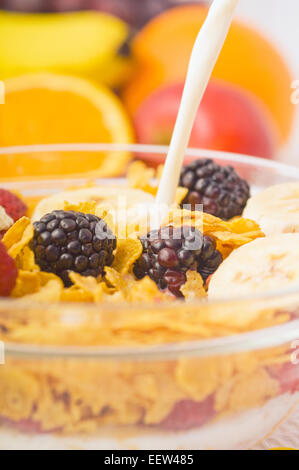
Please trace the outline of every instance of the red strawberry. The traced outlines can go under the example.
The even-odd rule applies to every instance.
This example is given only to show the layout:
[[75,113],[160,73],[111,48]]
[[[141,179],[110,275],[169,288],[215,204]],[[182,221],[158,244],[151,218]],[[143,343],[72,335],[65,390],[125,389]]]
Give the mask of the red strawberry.
[[27,207],[23,201],[17,196],[9,191],[8,191],[4,189],[0,189],[0,206],[2,206],[5,210],[8,215],[16,222],[17,220],[25,215],[27,211]]
[[1,241],[0,244],[0,296],[3,297],[9,296],[15,285],[18,273],[18,271],[15,262],[7,252],[5,247]]
[[211,394],[207,399],[200,403],[190,400],[183,400],[176,403],[170,413],[158,426],[163,429],[171,431],[189,430],[190,429],[203,426],[205,423],[212,419],[215,414],[214,405],[214,398]]
[[292,394],[299,391],[299,364],[295,365],[290,362],[269,368],[269,371],[272,377],[273,377],[279,381],[281,388],[281,393],[286,393],[288,392]]
[[0,416],[0,427],[1,425],[6,426],[8,426],[19,431],[23,433],[40,434],[58,433],[58,432],[62,431],[62,428],[55,428],[44,431],[43,430],[40,422],[38,422],[34,421],[29,418],[18,421],[14,421],[10,419],[6,418]]

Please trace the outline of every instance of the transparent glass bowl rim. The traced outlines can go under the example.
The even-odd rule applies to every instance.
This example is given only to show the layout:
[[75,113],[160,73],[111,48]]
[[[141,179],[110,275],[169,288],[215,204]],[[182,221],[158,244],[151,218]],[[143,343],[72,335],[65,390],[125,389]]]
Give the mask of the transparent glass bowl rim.
[[[71,347],[67,346],[59,347],[5,343],[6,354],[19,356],[96,358],[101,359],[117,359],[121,360],[147,358],[151,359],[158,358],[174,358],[178,355],[209,357],[208,356],[222,355],[245,351],[249,351],[278,346],[299,339],[299,319],[285,324],[251,332],[224,337],[194,341],[165,344],[154,346],[114,347]],[[150,154],[167,154],[168,146],[163,146],[140,144],[119,144],[91,143],[73,144],[57,144],[5,147],[0,148],[0,155],[26,154],[44,152],[126,152]],[[268,160],[247,155],[212,150],[188,148],[186,152],[186,156],[197,158],[209,158],[249,165],[261,169],[273,169],[283,176],[293,178],[299,178],[299,168],[272,160]],[[299,294],[299,289],[293,288],[270,294],[259,294],[209,302],[209,306],[234,303],[247,304],[249,302],[281,298]],[[90,304],[73,304],[59,303],[56,308],[61,309],[71,307],[75,315],[77,310],[94,310],[97,306]],[[20,308],[24,311],[24,305],[20,306],[13,300],[0,300],[0,310],[15,311]],[[101,304],[100,311],[112,309],[111,304]],[[128,306],[113,304],[113,309],[123,310]],[[192,304],[194,308],[204,305],[199,301]],[[41,304],[30,304],[31,308],[40,308]],[[141,307],[150,309],[154,307],[150,303]],[[7,183],[3,182],[4,186],[12,186],[11,178]],[[141,305],[129,307],[139,309]],[[43,186],[48,182],[43,179]],[[17,180],[16,185],[21,184]],[[55,307],[51,303],[51,308]]]

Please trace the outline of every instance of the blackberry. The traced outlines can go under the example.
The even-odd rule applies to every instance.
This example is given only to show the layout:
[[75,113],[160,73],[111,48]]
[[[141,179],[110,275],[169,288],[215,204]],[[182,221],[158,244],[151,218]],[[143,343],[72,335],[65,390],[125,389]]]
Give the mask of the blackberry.
[[239,176],[231,166],[222,167],[210,159],[196,160],[183,167],[180,178],[180,185],[188,189],[188,193],[181,205],[189,204],[194,211],[197,204],[203,204],[203,211],[225,220],[241,215],[250,196],[250,189],[248,183]]
[[147,275],[155,282],[161,290],[167,289],[172,293],[178,297],[182,297],[180,289],[186,281],[186,272],[189,270],[195,270],[200,273],[205,281],[218,267],[222,261],[222,255],[216,249],[216,243],[211,237],[205,236],[200,232],[194,228],[187,226],[176,228],[169,226],[161,229],[152,231],[140,238],[143,246],[143,253],[134,265],[134,273],[137,278],[141,279]]
[[69,272],[74,271],[84,276],[92,276],[96,277],[104,272],[104,267],[112,264],[114,258],[113,253],[116,247],[116,238],[103,220],[93,215],[72,211],[57,210],[41,218],[40,221],[34,223],[34,236],[31,246],[35,254],[35,258],[42,271],[54,273],[60,277],[66,286],[70,286]]

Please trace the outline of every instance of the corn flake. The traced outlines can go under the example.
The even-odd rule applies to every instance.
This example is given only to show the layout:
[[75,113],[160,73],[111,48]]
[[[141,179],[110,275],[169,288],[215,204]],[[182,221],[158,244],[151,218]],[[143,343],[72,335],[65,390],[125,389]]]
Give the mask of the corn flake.
[[17,221],[6,233],[3,238],[3,242],[10,256],[11,256],[15,259],[25,246],[28,245],[33,237],[34,233],[33,225],[31,223],[30,219],[26,217],[23,217]]
[[187,195],[188,193],[188,189],[183,187],[178,187],[176,192],[175,203],[178,205],[180,205],[183,201]]
[[110,267],[105,267],[105,278],[108,283],[109,284],[114,287],[118,290],[120,291],[125,290],[127,285],[125,280],[123,276],[118,272],[114,269]]
[[80,213],[95,215],[95,214],[97,203],[96,201],[87,201],[77,204],[73,204],[65,200],[64,205],[64,210],[67,211],[71,211],[82,212]]
[[147,167],[145,163],[141,161],[135,161],[129,166],[127,175],[129,187],[136,189],[140,189],[153,195],[155,195],[157,191],[157,186],[152,186],[152,181],[155,177],[155,170],[151,168]]
[[61,295],[60,300],[64,302],[92,302],[93,300],[93,295],[89,292],[87,290],[81,289],[76,286],[71,286],[73,287],[63,289],[61,293]]
[[70,272],[69,276],[72,281],[77,289],[82,290],[88,294],[92,301],[97,302],[101,301],[105,293],[110,293],[109,289],[104,282],[98,282],[95,278],[90,276],[86,277],[74,272]]
[[50,280],[49,282],[40,288],[37,292],[27,295],[22,298],[22,301],[27,302],[58,302],[60,299],[62,291],[62,283],[56,280]]
[[11,294],[12,297],[21,297],[38,292],[41,286],[40,282],[39,273],[37,272],[31,272],[27,271],[19,270],[18,275],[15,286]]
[[202,299],[206,297],[207,295],[206,291],[204,287],[204,283],[202,278],[200,274],[196,271],[191,271],[191,270],[186,273],[187,279],[186,283],[180,289],[182,293],[187,301],[198,299]]
[[42,287],[47,285],[49,281],[55,281],[61,285],[61,289],[63,287],[63,283],[61,279],[56,275],[53,273],[44,272],[40,271],[38,274],[39,279]]
[[129,238],[127,239],[119,239],[117,243],[117,247],[114,261],[112,267],[121,274],[127,274],[141,254],[143,249],[140,240],[136,239]]
[[[158,183],[162,176],[164,165],[160,165],[155,171],[153,168],[149,168],[144,162],[140,161],[134,161],[129,167],[127,175],[129,186],[134,189],[139,189],[151,194],[151,195],[156,196],[158,189]],[[175,201],[177,205],[181,204],[188,192],[188,189],[180,187],[177,190]]]
[[35,262],[35,257],[33,251],[28,247],[30,246],[25,246],[17,256],[16,259],[16,264],[18,268],[19,269],[32,272],[35,271],[39,271],[39,267]]

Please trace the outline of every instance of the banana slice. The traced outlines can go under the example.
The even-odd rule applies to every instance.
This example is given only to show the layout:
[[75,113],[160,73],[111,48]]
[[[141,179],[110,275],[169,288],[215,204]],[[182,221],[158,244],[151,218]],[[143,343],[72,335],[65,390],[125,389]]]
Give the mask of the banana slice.
[[53,195],[42,200],[37,206],[33,214],[32,219],[33,222],[39,220],[42,216],[55,210],[63,209],[65,202],[74,204],[78,204],[82,202],[95,201],[100,205],[106,206],[112,209],[123,208],[129,209],[137,204],[152,204],[154,200],[153,196],[145,192],[140,190],[117,186],[112,186],[108,186],[94,187],[62,192]]
[[257,293],[280,292],[278,291],[296,286],[299,286],[299,233],[294,234],[280,234],[258,239],[243,246],[233,252],[220,266],[212,278],[209,285],[209,299],[221,299]]
[[299,232],[299,183],[296,182],[292,183],[288,183],[272,186],[250,198],[244,211],[243,216],[256,221],[260,226],[263,232],[267,235],[282,233],[292,233]]

